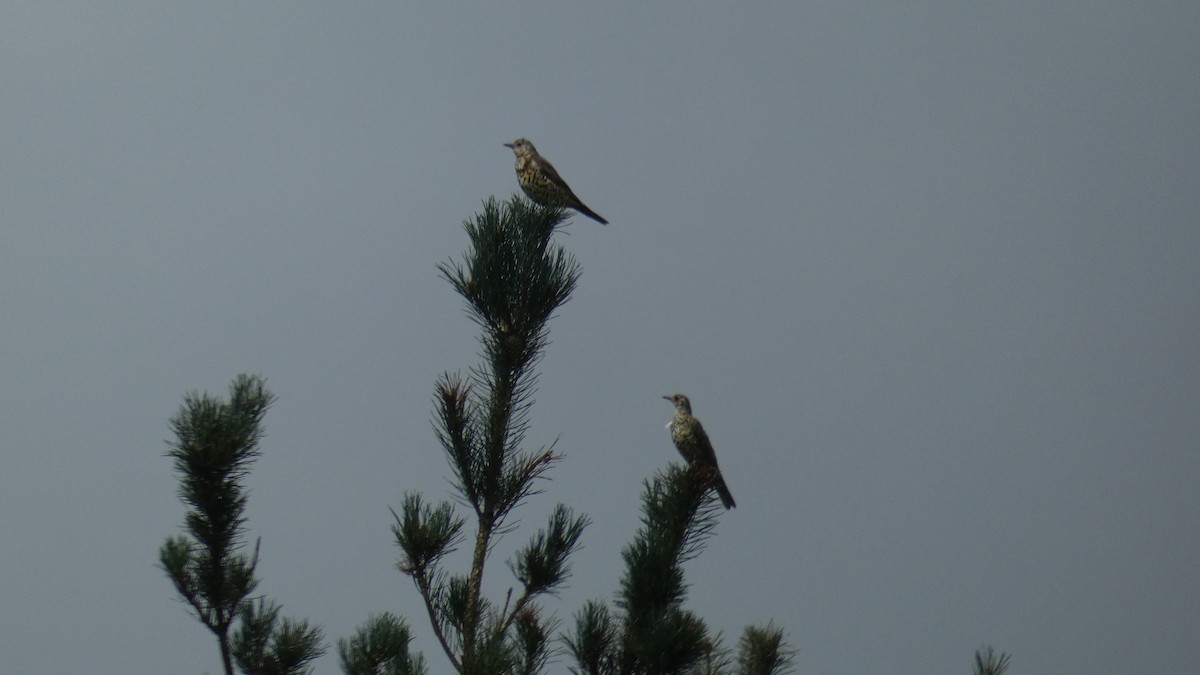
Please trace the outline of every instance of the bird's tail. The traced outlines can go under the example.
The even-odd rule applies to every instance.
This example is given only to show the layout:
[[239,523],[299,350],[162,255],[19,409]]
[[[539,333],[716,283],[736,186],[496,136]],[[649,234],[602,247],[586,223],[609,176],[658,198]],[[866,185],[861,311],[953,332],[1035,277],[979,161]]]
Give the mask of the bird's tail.
[[727,510],[736,507],[736,503],[719,472],[714,476],[713,487],[717,492],[723,505]]
[[581,203],[576,206],[577,210],[584,215],[604,225],[608,225],[608,221],[603,218],[598,214],[588,208]]

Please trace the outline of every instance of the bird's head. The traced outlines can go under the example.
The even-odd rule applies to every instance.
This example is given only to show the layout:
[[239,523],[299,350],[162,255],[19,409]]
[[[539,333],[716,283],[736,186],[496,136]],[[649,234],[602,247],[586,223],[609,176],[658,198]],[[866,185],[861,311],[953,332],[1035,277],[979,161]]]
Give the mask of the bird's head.
[[691,413],[691,406],[688,397],[680,393],[663,396],[663,398],[672,402],[678,411],[690,415]]
[[528,140],[522,137],[517,139],[510,143],[505,143],[504,146],[512,149],[517,156],[522,156],[532,154],[536,151],[532,143]]

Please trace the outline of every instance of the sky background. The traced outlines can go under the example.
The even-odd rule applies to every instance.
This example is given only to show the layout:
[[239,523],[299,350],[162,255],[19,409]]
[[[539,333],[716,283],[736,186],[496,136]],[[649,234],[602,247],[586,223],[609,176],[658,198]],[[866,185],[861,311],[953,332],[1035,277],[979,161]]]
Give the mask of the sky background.
[[390,512],[409,490],[447,499],[449,471],[430,427],[434,378],[477,362],[475,327],[434,267],[466,250],[462,225],[490,194],[506,199],[517,187],[507,141],[527,135],[609,227],[578,217],[559,239],[584,267],[578,291],[553,322],[529,440],[567,453],[544,492],[519,512],[523,528],[498,545],[485,585],[496,600],[515,582],[502,562],[562,500],[592,517],[569,587],[546,606],[567,623],[587,598],[613,599],[622,548],[637,527],[642,480],[678,457],[664,428],[673,410],[662,394],[686,392],[713,441],[738,508],[724,515],[704,555],[688,565],[689,605],[732,642],[747,624],[775,620],[796,649],[799,674],[968,673],[981,643],[1013,654],[1011,673],[1190,673],[1200,619],[1200,12],[1197,2],[1039,2],[519,3],[75,2],[9,0],[0,7],[0,646],[5,673],[219,673],[216,642],[188,613],[155,561],[163,539],[179,533],[184,513],[164,441],[185,391],[224,393],[238,372],[262,373],[278,397],[250,483],[249,535],[262,538],[260,588],[292,615],[323,625],[331,647],[316,672],[339,673],[332,643],[381,610],[407,617],[435,673],[448,673],[411,582],[396,571]]

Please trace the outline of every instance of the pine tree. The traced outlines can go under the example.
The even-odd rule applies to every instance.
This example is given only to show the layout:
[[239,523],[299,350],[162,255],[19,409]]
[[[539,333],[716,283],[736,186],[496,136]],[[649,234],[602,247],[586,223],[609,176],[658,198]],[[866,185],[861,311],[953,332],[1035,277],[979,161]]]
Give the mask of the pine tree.
[[[496,540],[516,529],[511,517],[561,457],[552,442],[532,450],[525,447],[538,364],[549,342],[548,320],[569,300],[581,273],[573,257],[550,239],[566,219],[566,211],[514,197],[508,203],[486,200],[483,211],[464,224],[471,245],[461,260],[439,264],[439,272],[465,301],[470,318],[479,326],[482,362],[465,375],[444,372],[435,383],[435,432],[449,462],[458,501],[470,508],[469,518],[459,515],[450,501],[431,503],[418,493],[406,493],[391,528],[401,555],[396,567],[410,578],[423,601],[434,635],[459,675],[533,675],[544,671],[558,639],[565,643],[580,675],[630,675],[675,673],[765,675],[788,672],[793,654],[774,626],[746,628],[734,653],[695,613],[685,608],[684,564],[701,553],[722,511],[704,475],[673,464],[645,482],[641,528],[623,552],[625,567],[614,612],[604,601],[590,601],[577,613],[573,632],[555,637],[557,622],[543,612],[539,598],[560,588],[570,578],[570,560],[590,519],[558,503],[546,523],[507,563],[517,583],[500,604],[482,595],[483,579]],[[273,399],[260,378],[242,375],[233,382],[229,403],[204,395],[189,394],[172,424],[178,438],[169,452],[181,477],[180,497],[190,507],[184,524],[191,536],[168,539],[160,553],[161,564],[199,620],[217,636],[226,673],[232,675],[233,662],[246,674],[301,673],[322,651],[320,630],[279,617],[278,605],[253,597],[259,546],[246,555],[243,480],[258,452],[262,418]],[[409,651],[412,636],[406,621],[386,613],[370,617],[351,638],[338,640],[339,663],[345,675],[425,675],[425,658]],[[472,549],[466,573],[449,572],[444,561],[466,540]]]
[[569,561],[589,520],[559,503],[546,524],[507,564],[519,584],[519,592],[498,605],[482,595],[482,584],[488,556],[497,538],[511,531],[510,516],[527,497],[539,491],[534,483],[562,458],[552,443],[534,450],[524,448],[536,376],[535,368],[548,343],[548,322],[558,308],[568,301],[580,274],[577,262],[550,238],[567,217],[563,209],[539,207],[517,197],[502,205],[493,198],[485,202],[483,212],[464,224],[471,245],[461,261],[440,264],[439,271],[465,301],[469,315],[481,329],[482,362],[465,377],[445,372],[435,384],[436,432],[452,469],[454,489],[472,512],[471,563],[466,575],[446,572],[442,559],[464,541],[467,520],[457,515],[451,503],[429,504],[418,494],[407,494],[392,529],[402,555],[397,567],[412,579],[425,605],[433,631],[454,669],[463,675],[539,672],[549,657],[554,621],[542,615],[537,598],[558,589],[570,575]]
[[[239,375],[231,385],[229,402],[208,395],[189,394],[170,424],[176,437],[167,453],[180,477],[179,497],[189,507],[183,526],[190,536],[169,537],[160,549],[158,561],[199,621],[217,637],[225,675],[232,675],[234,660],[246,675],[284,675],[304,673],[307,664],[321,654],[321,631],[304,621],[278,620],[279,607],[260,598],[256,603],[250,597],[259,582],[255,576],[260,544],[257,540],[252,555],[244,553],[246,493],[243,482],[253,461],[259,456],[258,444],[263,436],[262,419],[274,399],[259,376]],[[230,633],[236,621],[239,630]]]
[[784,640],[781,628],[748,626],[740,639],[735,667],[730,654],[721,644],[720,637],[711,634],[702,618],[682,606],[686,596],[683,565],[700,554],[716,525],[716,519],[724,510],[705,478],[674,463],[645,483],[640,530],[622,552],[626,568],[616,599],[620,614],[613,614],[602,601],[591,601],[576,615],[575,629],[563,638],[576,665],[571,671],[579,675],[662,675],[676,673],[738,673],[742,675],[773,675],[788,672],[794,655]]

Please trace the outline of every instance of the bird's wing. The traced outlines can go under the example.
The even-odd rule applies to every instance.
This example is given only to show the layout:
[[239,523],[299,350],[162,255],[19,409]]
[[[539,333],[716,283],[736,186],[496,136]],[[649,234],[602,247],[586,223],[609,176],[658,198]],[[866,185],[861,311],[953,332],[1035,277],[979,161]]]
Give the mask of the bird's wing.
[[561,177],[550,163],[543,158],[539,157],[540,166],[542,174],[562,189],[569,197],[571,203],[565,205],[578,210],[585,215],[603,224],[607,225],[608,221],[583,204],[581,200]]
[[694,426],[695,434],[699,451],[702,455],[699,459],[709,464],[714,468],[718,466],[714,448],[703,427],[697,419]]
[[564,181],[550,162],[543,158],[540,158],[542,173],[553,182],[562,188],[576,203],[582,205],[581,201],[573,192],[569,185]]
[[558,173],[552,164],[543,157],[539,156],[538,159],[542,173],[549,179],[565,188],[568,186]]

